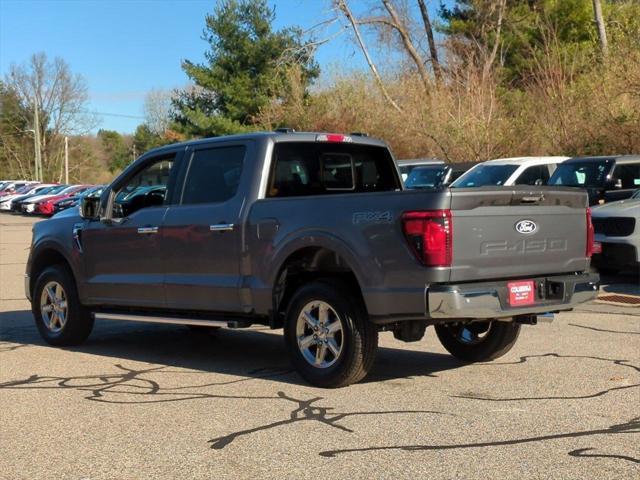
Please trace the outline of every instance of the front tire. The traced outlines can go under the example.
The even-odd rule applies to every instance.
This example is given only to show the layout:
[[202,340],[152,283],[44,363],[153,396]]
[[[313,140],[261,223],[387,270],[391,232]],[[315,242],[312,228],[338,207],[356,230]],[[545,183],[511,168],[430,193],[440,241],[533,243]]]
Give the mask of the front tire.
[[377,348],[378,334],[376,326],[370,322],[360,299],[347,285],[340,282],[316,281],[301,287],[294,295],[287,311],[285,322],[285,340],[291,361],[296,369],[304,379],[313,385],[325,388],[336,388],[346,386],[361,380],[366,376],[373,364]]
[[513,347],[519,335],[521,324],[512,322],[489,321],[491,322],[477,322],[466,324],[441,324],[434,327],[441,343],[446,350],[455,357],[466,362],[484,362],[493,360],[503,356]]
[[79,300],[74,279],[72,275],[64,265],[55,265],[45,269],[38,277],[35,284],[32,300],[32,310],[39,333],[48,344],[59,346],[68,346],[77,345],[85,341],[92,331],[94,320],[89,310],[82,306]]

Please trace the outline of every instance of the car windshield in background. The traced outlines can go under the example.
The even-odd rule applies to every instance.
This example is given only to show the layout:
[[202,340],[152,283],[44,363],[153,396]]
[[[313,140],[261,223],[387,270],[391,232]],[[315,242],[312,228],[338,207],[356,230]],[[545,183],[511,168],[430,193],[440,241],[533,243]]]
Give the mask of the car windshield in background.
[[412,170],[405,182],[405,187],[409,189],[417,189],[432,188],[441,186],[445,178],[447,170],[447,167],[443,165],[439,165],[435,166],[429,166],[417,167]]
[[453,183],[450,187],[457,188],[477,187],[488,186],[499,186],[504,185],[509,178],[517,169],[519,165],[507,164],[482,164],[470,170],[464,174]]
[[613,160],[604,160],[600,161],[590,161],[566,163],[559,165],[549,181],[549,185],[558,185],[574,187],[583,187],[600,188],[604,187],[607,175],[611,168]]

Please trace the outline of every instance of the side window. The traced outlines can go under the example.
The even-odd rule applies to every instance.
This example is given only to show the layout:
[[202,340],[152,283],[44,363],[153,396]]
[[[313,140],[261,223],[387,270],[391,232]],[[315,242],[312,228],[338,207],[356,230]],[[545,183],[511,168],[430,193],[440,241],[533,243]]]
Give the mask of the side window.
[[126,217],[139,210],[145,208],[163,205],[167,196],[167,188],[170,176],[174,163],[175,155],[159,158],[147,166],[135,175],[117,192],[114,203],[113,218],[119,218]]
[[548,169],[546,165],[540,165],[538,166],[533,166],[526,169],[524,171],[518,178],[515,183],[517,185],[532,185],[541,184],[546,185],[550,177]]
[[246,149],[244,145],[237,146],[221,147],[195,151],[189,165],[183,191],[181,204],[219,203],[231,199],[236,193],[239,185]]
[[627,164],[617,165],[614,170],[613,174],[613,178],[621,181],[623,189],[634,189],[640,187],[640,163],[636,164]]

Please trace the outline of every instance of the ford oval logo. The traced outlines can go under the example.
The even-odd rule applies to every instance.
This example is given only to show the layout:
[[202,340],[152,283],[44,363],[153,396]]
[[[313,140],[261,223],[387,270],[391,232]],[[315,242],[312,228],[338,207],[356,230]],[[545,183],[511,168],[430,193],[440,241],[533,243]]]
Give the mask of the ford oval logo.
[[524,234],[534,234],[537,230],[537,224],[531,220],[522,220],[517,222],[515,226],[515,230],[519,233]]

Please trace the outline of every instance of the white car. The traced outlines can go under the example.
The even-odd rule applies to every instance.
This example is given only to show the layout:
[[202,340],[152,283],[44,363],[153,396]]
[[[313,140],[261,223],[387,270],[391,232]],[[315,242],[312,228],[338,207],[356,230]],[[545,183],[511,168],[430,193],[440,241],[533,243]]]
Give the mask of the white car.
[[592,208],[592,217],[595,233],[595,240],[602,244],[602,252],[593,256],[592,262],[600,271],[633,270],[637,272],[640,267],[640,190],[636,190],[630,198],[601,205]]
[[55,184],[37,184],[31,188],[25,187],[18,192],[10,195],[6,195],[0,198],[0,211],[10,211],[12,206],[12,201],[17,198],[23,197],[24,196],[35,195],[36,193],[54,185]]
[[519,157],[490,160],[477,164],[462,175],[450,185],[454,188],[464,188],[488,186],[538,185],[546,185],[549,179],[559,164],[569,159],[569,157],[559,156],[550,156],[546,157]]

